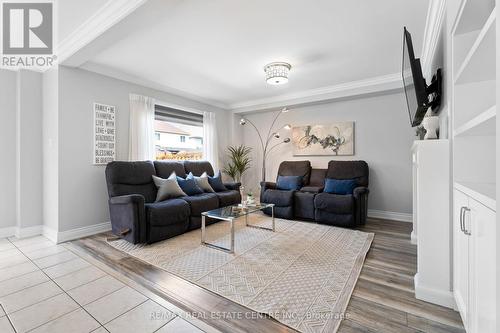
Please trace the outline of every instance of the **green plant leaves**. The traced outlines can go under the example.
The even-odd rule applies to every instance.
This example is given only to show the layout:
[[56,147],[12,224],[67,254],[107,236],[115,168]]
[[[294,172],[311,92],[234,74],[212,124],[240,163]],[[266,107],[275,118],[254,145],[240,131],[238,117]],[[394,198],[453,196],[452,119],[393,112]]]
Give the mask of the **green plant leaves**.
[[231,177],[235,181],[239,181],[244,173],[251,167],[252,160],[250,155],[252,148],[242,145],[237,146],[228,146],[228,156],[230,160],[223,170],[223,172]]

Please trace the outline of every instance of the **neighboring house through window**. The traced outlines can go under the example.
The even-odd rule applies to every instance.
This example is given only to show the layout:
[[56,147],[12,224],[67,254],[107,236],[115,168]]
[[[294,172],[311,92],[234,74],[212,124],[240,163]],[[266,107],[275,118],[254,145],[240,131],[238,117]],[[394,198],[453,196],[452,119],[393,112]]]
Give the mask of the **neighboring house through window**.
[[202,159],[203,145],[203,115],[160,105],[155,105],[155,148],[157,160],[198,160]]

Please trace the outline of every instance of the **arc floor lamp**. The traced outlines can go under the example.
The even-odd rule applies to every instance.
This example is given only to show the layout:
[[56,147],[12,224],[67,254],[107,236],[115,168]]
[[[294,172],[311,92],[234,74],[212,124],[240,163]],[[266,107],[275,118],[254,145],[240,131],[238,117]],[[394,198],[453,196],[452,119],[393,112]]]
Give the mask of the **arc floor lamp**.
[[[274,127],[279,117],[284,113],[290,112],[286,107],[276,112],[270,127],[265,138],[256,125],[248,119],[243,117],[240,120],[240,125],[250,124],[256,131],[261,144],[262,152],[262,181],[266,181],[266,160],[268,155],[273,149],[282,144],[286,144],[292,141],[289,136],[281,140],[281,136],[279,132],[283,129],[291,130],[291,126],[287,124],[278,128],[274,131]],[[280,140],[280,141],[276,143],[276,140]]]

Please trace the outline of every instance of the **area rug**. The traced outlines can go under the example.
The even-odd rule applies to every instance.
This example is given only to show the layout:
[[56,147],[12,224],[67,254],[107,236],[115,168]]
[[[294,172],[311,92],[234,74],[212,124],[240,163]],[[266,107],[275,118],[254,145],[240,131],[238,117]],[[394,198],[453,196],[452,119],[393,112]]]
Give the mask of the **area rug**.
[[[123,240],[109,241],[110,245],[128,254],[165,270],[255,311],[271,316],[280,322],[301,332],[336,332],[342,319],[373,238],[373,234],[347,229],[305,222],[276,219],[276,232],[247,227],[243,219],[235,221],[235,254],[229,254],[215,249],[200,245],[201,230],[195,230],[174,238],[150,245],[133,245]],[[229,247],[229,222],[220,222],[207,227],[207,241]],[[272,220],[265,215],[255,214],[249,216],[249,223],[264,226],[270,226]]]

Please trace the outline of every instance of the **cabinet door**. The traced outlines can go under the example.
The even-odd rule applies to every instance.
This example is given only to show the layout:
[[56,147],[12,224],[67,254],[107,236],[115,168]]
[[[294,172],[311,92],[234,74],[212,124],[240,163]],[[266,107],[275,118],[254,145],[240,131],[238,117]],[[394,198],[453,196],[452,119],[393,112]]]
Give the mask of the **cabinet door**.
[[453,219],[454,259],[454,293],[458,309],[461,315],[465,328],[468,328],[469,306],[469,237],[461,229],[461,215],[462,207],[468,207],[468,197],[458,190],[454,190],[454,215]]
[[470,313],[472,332],[483,333],[493,333],[497,332],[496,327],[496,234],[496,213],[490,209],[471,198],[469,199],[470,215],[470,226],[469,223],[469,216],[466,220],[471,233],[471,241],[470,284],[470,292],[469,290],[471,308]]

